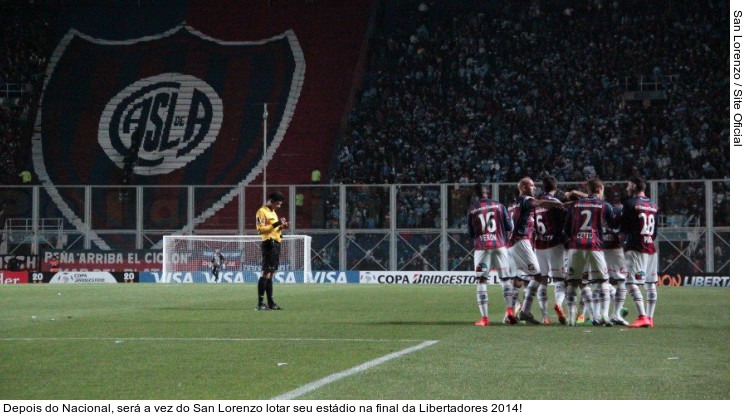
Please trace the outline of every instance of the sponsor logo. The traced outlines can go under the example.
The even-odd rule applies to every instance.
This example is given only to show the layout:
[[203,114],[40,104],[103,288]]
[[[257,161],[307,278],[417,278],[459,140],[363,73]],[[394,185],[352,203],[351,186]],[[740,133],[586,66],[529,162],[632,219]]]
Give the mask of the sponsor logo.
[[117,283],[116,278],[111,273],[105,272],[60,272],[53,275],[49,282],[53,284],[84,283]]
[[19,284],[28,283],[29,272],[25,271],[0,271],[0,285],[13,284]]
[[730,276],[721,276],[713,274],[693,275],[669,274],[660,274],[658,282],[659,286],[674,286],[709,287],[730,287]]
[[[217,279],[210,273],[206,273],[202,272],[204,282],[212,283],[210,282],[218,283],[222,282],[227,283],[244,283],[246,282],[244,274],[242,271],[232,272],[234,271],[227,271],[223,272],[219,272]],[[253,275],[252,273],[248,273],[249,275]]]
[[360,283],[397,284],[472,284],[478,283],[478,277],[471,272],[444,272],[440,271],[424,272],[399,272],[377,271],[375,272],[362,272],[360,276]]
[[346,272],[328,271],[315,271],[310,274],[305,274],[305,283],[349,283]]
[[373,273],[366,271],[362,272],[361,271],[359,282],[363,284],[370,284],[377,283],[376,277]]
[[149,279],[151,275],[156,283],[194,283],[194,279],[191,272],[177,272],[164,274],[160,272],[151,272],[146,275],[147,279]]
[[[217,278],[210,271],[199,271],[169,272],[165,275],[161,272],[155,272],[139,273],[139,282],[175,283],[256,283],[261,275],[261,271],[240,270],[236,271],[223,271],[219,272]],[[330,271],[318,271],[306,274],[302,271],[280,271],[275,272],[274,279],[277,283],[357,283],[356,272],[350,271],[346,272]]]

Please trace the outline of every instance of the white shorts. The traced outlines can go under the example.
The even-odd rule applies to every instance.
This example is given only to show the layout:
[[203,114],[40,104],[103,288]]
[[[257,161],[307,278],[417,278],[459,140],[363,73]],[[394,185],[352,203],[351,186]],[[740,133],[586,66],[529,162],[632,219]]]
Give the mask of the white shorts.
[[658,253],[652,254],[641,253],[636,251],[628,251],[624,253],[628,272],[629,282],[637,285],[641,285],[645,283],[658,283]]
[[604,250],[604,254],[607,266],[609,276],[611,280],[622,281],[626,280],[627,276],[627,272],[624,253],[620,247],[616,249],[612,249]]
[[503,248],[484,250],[475,250],[474,255],[475,273],[477,277],[489,277],[490,273],[494,275],[495,280],[501,280],[510,277],[509,260],[507,248]]
[[553,279],[559,279],[561,280],[565,278],[565,249],[562,244],[546,249],[537,249],[536,253],[540,269],[540,274],[543,276],[547,276]]
[[539,274],[538,266],[539,266],[536,254],[529,240],[518,240],[513,246],[509,248],[509,255],[514,265],[513,277],[528,281],[532,279],[532,276]]
[[517,273],[516,265],[513,258],[511,254],[511,249],[509,248],[507,249],[508,257],[508,266],[509,268],[508,273],[509,273],[507,277],[512,278],[516,277]]
[[608,271],[606,262],[603,251],[592,251],[581,249],[568,249],[568,263],[567,280],[581,280],[585,272],[587,275],[587,280],[590,282],[601,280],[609,280]]

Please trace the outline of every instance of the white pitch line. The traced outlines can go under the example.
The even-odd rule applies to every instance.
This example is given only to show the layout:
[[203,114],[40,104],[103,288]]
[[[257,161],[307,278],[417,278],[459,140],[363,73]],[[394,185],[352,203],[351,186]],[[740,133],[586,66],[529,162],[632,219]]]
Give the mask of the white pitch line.
[[189,342],[268,342],[272,341],[297,342],[419,342],[423,340],[405,339],[350,339],[296,338],[229,338],[195,337],[14,337],[4,338],[0,337],[0,341],[146,341],[172,341],[176,342],[180,341]]
[[333,374],[293,390],[272,398],[272,400],[291,400],[310,392],[314,391],[328,384],[387,362],[438,343],[438,340],[429,340],[415,346],[377,358],[359,365],[347,370]]

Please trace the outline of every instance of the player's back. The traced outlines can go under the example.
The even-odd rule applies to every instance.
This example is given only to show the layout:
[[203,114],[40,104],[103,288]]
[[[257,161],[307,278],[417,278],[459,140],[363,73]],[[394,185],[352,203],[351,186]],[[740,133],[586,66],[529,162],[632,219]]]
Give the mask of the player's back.
[[647,197],[643,196],[635,196],[626,200],[623,206],[621,225],[621,231],[625,234],[624,251],[637,251],[642,253],[653,254],[656,252],[654,241],[657,234],[656,221],[658,210],[658,206]]
[[[566,209],[562,207],[554,207],[550,208],[538,207],[535,210],[535,228],[536,232],[535,241],[535,248],[539,250],[551,248],[557,245],[562,245],[564,240],[563,230],[566,216]],[[542,200],[547,200],[559,202],[561,201],[551,194],[547,193],[539,197]]]
[[474,243],[474,249],[478,250],[502,248],[506,246],[507,242],[507,234],[512,228],[511,220],[505,207],[500,203],[488,198],[482,198],[469,207],[468,213],[468,227],[469,233]]
[[[618,223],[616,226],[610,227],[606,222],[603,226],[602,235],[603,246],[604,250],[613,250],[622,249],[623,242],[622,235],[620,228]],[[621,206],[612,206],[613,216],[617,219],[621,214]]]
[[568,249],[582,249],[592,251],[601,251],[603,248],[602,237],[602,229],[605,222],[612,224],[612,215],[611,208],[608,203],[601,199],[596,195],[590,195],[590,196],[580,199],[570,206],[566,222],[565,231],[568,238]]
[[517,199],[515,204],[509,208],[512,220],[514,224],[514,230],[513,230],[509,240],[509,245],[512,246],[516,242],[520,240],[527,240],[534,241],[535,221],[534,198],[530,196],[519,196]]

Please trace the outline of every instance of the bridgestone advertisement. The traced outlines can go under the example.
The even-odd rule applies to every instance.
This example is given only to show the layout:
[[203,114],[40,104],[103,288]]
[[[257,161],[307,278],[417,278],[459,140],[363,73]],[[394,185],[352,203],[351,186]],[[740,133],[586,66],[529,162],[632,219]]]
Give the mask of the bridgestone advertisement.
[[30,283],[69,284],[104,284],[127,283],[134,283],[138,282],[138,273],[132,272],[71,272],[65,271],[56,273],[43,272],[35,272],[30,274]]

